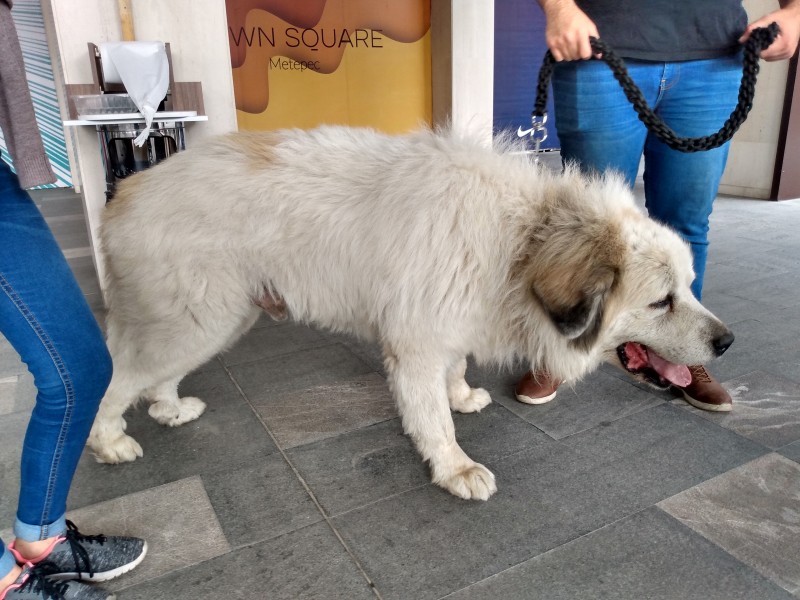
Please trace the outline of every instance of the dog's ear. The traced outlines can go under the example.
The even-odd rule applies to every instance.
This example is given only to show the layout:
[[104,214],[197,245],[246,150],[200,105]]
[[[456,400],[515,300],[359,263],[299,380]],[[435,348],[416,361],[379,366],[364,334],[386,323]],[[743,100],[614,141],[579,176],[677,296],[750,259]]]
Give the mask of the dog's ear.
[[526,272],[530,291],[561,334],[570,339],[572,343],[587,349],[596,341],[602,325],[608,298],[617,284],[621,270],[624,250],[618,232],[608,224],[584,223],[580,226],[564,228],[553,232],[542,239],[539,235],[532,239]]
[[613,287],[616,280],[616,271],[606,266],[598,266],[589,273],[580,273],[564,271],[563,275],[569,279],[557,281],[549,277],[532,284],[531,291],[538,300],[558,331],[574,343],[588,349],[595,341],[599,333],[603,320],[607,298]]

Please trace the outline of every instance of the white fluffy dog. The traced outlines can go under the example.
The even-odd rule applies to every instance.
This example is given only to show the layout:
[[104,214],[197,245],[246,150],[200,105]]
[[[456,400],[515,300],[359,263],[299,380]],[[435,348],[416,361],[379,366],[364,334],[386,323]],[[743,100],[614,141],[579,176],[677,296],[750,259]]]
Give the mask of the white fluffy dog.
[[641,214],[623,182],[614,176],[587,178],[570,169],[560,175],[535,167],[526,156],[510,152],[507,143],[490,150],[450,132],[423,131],[392,137],[364,129],[325,127],[310,131],[230,134],[199,145],[123,182],[107,210],[101,236],[107,267],[108,341],[114,362],[114,375],[88,442],[100,462],[133,461],[143,449],[125,433],[124,410],[142,396],[152,403],[148,412],[162,424],[178,425],[199,417],[205,406],[200,399],[177,396],[178,383],[188,373],[231,345],[256,322],[260,311],[379,341],[403,425],[431,470],[433,482],[462,498],[487,499],[496,489],[493,473],[467,456],[456,441],[450,410],[476,413],[491,401],[485,389],[471,389],[464,380],[467,354],[482,362],[509,364],[521,359],[563,380],[577,380],[606,360],[622,366],[644,379],[664,386],[686,374],[682,365],[704,363],[723,353],[734,338],[728,329],[693,298],[689,287],[693,277],[690,250],[674,233]]

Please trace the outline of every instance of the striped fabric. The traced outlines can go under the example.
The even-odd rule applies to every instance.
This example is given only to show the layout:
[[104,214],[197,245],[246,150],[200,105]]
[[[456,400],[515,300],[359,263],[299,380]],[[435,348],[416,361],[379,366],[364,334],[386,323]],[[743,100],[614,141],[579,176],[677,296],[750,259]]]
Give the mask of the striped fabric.
[[[51,61],[45,34],[45,28],[39,0],[14,0],[12,15],[18,32],[36,116],[47,154],[58,181],[41,187],[73,187],[72,178],[67,153],[62,120],[57,98]],[[0,131],[0,146],[4,160],[9,158],[5,142]]]

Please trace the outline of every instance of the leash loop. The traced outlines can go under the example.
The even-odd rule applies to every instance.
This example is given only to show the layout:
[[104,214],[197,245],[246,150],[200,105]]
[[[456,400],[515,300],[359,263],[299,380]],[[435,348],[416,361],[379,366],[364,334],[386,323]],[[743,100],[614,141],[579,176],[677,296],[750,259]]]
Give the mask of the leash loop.
[[[669,147],[682,152],[696,152],[716,148],[729,141],[745,120],[752,107],[760,55],[775,39],[780,32],[778,24],[773,22],[770,26],[754,29],[744,46],[743,71],[737,105],[719,131],[707,136],[692,138],[680,138],[648,105],[641,91],[632,80],[622,59],[615,54],[611,48],[599,39],[591,37],[590,42],[594,54],[607,63],[642,122],[655,136]],[[542,126],[546,119],[546,108],[548,87],[556,61],[549,50],[545,54],[539,74],[536,91],[536,99],[532,115],[535,130],[536,118],[541,119]],[[547,133],[536,145],[537,150]]]

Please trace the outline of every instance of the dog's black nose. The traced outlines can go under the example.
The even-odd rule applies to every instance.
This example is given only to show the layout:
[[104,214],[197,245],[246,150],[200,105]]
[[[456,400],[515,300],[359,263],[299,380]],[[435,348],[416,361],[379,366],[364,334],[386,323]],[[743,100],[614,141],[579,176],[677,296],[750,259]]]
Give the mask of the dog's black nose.
[[717,356],[720,356],[730,347],[734,340],[734,334],[729,331],[713,340],[713,345]]

